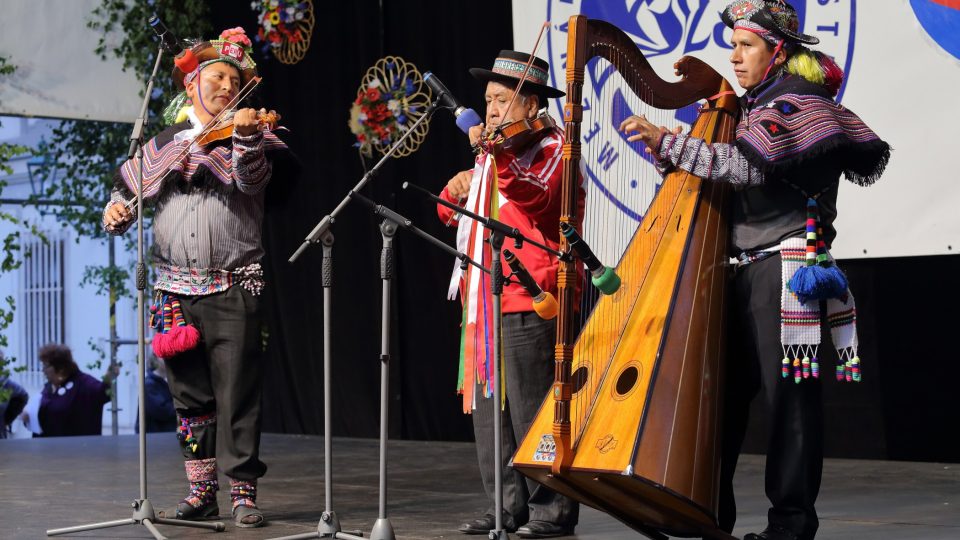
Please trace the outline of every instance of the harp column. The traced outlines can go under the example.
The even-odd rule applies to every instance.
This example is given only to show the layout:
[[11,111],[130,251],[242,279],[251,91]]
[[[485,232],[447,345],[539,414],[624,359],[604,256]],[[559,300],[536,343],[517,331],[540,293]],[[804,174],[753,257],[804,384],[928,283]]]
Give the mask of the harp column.
[[[557,340],[555,350],[555,380],[553,388],[554,408],[553,434],[557,451],[551,468],[555,474],[569,469],[573,459],[570,417],[570,402],[572,395],[571,372],[575,339],[575,310],[578,261],[570,256],[559,261],[558,272],[558,300],[560,308],[557,326]],[[566,73],[566,90],[567,102],[564,107],[563,180],[561,198],[562,212],[560,220],[575,227],[577,223],[577,195],[581,179],[579,174],[581,154],[580,129],[583,114],[582,89],[584,78],[584,67],[573,60],[585,57],[587,47],[586,31],[577,31],[586,24],[586,17],[579,16],[570,18]],[[560,234],[560,250],[568,253],[569,247],[565,236]]]

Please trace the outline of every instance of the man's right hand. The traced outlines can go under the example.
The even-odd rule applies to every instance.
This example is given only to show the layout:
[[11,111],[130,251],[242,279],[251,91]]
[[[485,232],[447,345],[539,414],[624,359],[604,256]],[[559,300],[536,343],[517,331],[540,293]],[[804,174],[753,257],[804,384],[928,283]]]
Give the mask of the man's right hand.
[[469,195],[471,180],[473,175],[473,171],[462,171],[449,180],[447,186],[447,192],[453,199],[464,199]]
[[113,230],[122,225],[132,220],[133,216],[132,214],[123,203],[115,202],[108,209],[104,218],[104,225],[109,230]]

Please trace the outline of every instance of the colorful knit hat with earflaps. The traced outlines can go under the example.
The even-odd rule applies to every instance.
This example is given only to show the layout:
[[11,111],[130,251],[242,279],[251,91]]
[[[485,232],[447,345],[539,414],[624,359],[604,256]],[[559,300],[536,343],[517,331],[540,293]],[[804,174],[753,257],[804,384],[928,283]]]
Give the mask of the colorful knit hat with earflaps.
[[156,356],[162,358],[170,358],[195,348],[200,341],[200,333],[196,327],[186,322],[180,303],[180,299],[172,295],[159,293],[155,304],[150,309],[151,313],[150,324],[156,331],[152,341],[152,347]]
[[735,0],[726,7],[721,13],[721,20],[727,26],[734,29],[743,29],[756,33],[765,39],[774,43],[781,40],[788,42],[815,45],[819,43],[819,38],[804,34],[799,29],[799,17],[796,10],[784,0]]
[[241,26],[222,31],[218,39],[207,41],[198,41],[175,58],[171,76],[175,84],[181,91],[164,109],[163,117],[169,125],[186,120],[185,109],[190,106],[188,97],[185,90],[186,85],[198,75],[200,70],[213,63],[224,62],[236,67],[240,74],[240,82],[241,88],[257,75],[256,64],[252,57],[252,43]]

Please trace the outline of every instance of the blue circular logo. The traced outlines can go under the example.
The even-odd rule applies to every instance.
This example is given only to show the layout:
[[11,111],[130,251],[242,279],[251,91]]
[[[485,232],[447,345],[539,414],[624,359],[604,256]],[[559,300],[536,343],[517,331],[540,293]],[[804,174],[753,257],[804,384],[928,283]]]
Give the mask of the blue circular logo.
[[[731,0],[705,0],[698,2],[679,0],[547,0],[547,16],[551,26],[547,42],[551,86],[565,88],[568,19],[578,14],[612,23],[627,34],[664,79],[674,80],[672,64],[682,56],[691,55],[707,62],[729,80],[733,75],[729,65],[731,30],[722,23],[720,14]],[[636,178],[612,177],[614,171],[626,169],[652,171],[652,167],[640,167],[640,161],[653,161],[640,142],[631,143],[615,129],[621,121],[635,112],[647,114],[648,107],[639,102],[621,76],[604,60],[594,59],[586,66],[583,89],[584,118],[581,127],[582,159],[583,169],[595,202],[597,192],[602,193],[605,204],[611,207],[594,210],[593,204],[585,217],[590,222],[590,212],[604,213],[608,217],[613,210],[623,217],[622,232],[630,237],[659,188],[659,174],[635,174]],[[816,49],[832,56],[847,75],[836,99],[842,98],[851,70],[855,36],[856,0],[795,0],[790,3],[798,10],[801,32],[819,37],[820,43]],[[682,126],[686,132],[698,115],[699,103],[674,111],[661,111],[661,122],[668,127]],[[637,161],[637,167],[623,167],[619,160]],[[566,97],[556,100],[557,110],[562,110]]]
[[960,13],[960,0],[911,0],[910,4],[919,22],[926,32],[937,44],[956,58],[960,59]]

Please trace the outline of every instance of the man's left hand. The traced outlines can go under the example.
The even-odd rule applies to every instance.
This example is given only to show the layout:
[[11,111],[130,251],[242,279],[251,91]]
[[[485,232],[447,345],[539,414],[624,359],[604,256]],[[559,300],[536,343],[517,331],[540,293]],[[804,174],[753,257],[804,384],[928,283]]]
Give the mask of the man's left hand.
[[248,136],[257,132],[259,122],[258,115],[258,111],[252,108],[244,108],[236,111],[233,118],[234,128],[235,132],[242,136]]

